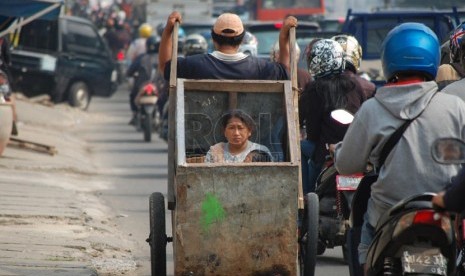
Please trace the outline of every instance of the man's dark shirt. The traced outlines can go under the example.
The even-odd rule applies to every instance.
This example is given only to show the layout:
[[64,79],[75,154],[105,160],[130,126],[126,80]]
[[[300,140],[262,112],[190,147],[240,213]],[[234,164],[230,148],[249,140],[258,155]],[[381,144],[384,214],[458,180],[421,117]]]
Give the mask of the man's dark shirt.
[[[228,61],[216,58],[211,54],[201,54],[185,57],[178,58],[177,71],[177,78],[196,79],[233,79],[238,80],[242,79],[255,80],[287,80],[288,76],[287,72],[282,64],[276,63],[250,56],[247,56],[239,60],[228,60]],[[165,67],[165,71],[164,73],[165,79],[169,79],[170,75],[170,67],[171,61],[168,61]]]

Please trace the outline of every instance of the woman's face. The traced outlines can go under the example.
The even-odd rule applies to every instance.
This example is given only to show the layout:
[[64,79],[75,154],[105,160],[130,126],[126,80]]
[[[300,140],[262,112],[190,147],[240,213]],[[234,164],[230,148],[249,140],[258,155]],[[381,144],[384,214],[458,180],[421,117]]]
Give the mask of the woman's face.
[[238,146],[242,145],[247,142],[247,141],[251,135],[251,131],[244,122],[243,122],[238,118],[234,117],[230,119],[229,120],[224,131],[224,134],[229,143],[229,144]]

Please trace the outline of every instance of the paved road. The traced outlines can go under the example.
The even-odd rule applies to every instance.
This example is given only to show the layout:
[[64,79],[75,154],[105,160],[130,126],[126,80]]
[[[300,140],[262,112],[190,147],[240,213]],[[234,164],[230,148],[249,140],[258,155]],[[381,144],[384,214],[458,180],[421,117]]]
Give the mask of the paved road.
[[[99,195],[118,215],[117,222],[121,231],[127,234],[128,239],[133,240],[136,246],[132,252],[138,265],[135,275],[150,275],[150,247],[145,241],[149,234],[149,195],[154,192],[161,192],[166,194],[167,172],[167,143],[159,138],[155,132],[150,143],[143,141],[143,132],[137,132],[133,126],[128,125],[130,114],[128,100],[128,93],[123,85],[111,99],[101,98],[93,99],[88,112],[102,112],[114,118],[109,124],[94,124],[85,129],[84,136],[91,146],[93,155],[106,173],[102,177],[102,181],[111,181],[111,188],[100,191]],[[171,247],[167,246],[168,261],[172,260]],[[167,229],[167,233],[171,233],[171,229]],[[167,220],[170,215],[167,211]],[[167,222],[167,226],[172,225]],[[167,272],[172,273],[172,269]],[[173,265],[168,263],[169,267]]]

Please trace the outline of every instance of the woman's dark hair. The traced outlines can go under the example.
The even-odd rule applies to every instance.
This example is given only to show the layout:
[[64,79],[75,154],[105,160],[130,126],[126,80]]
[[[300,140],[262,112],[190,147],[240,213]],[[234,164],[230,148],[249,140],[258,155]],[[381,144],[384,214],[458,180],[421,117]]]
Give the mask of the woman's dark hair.
[[313,93],[317,93],[320,98],[324,99],[324,110],[328,112],[337,109],[343,108],[347,108],[348,99],[346,95],[348,93],[356,88],[356,84],[351,78],[351,77],[344,74],[339,74],[326,77],[319,78],[316,80],[311,82],[307,85],[305,93],[303,93],[301,101],[305,105],[309,105],[305,102],[309,100],[309,95]]
[[255,128],[255,124],[252,118],[247,114],[243,111],[238,109],[233,109],[235,110],[231,110],[221,117],[221,124],[224,130],[226,127],[230,119],[234,118],[238,118],[239,119],[248,127],[251,132],[254,132]]
[[216,34],[212,28],[211,32],[211,36],[214,42],[218,43],[220,45],[224,45],[237,46],[241,44],[245,35],[245,31],[243,31],[240,35],[232,37],[227,37],[220,35]]

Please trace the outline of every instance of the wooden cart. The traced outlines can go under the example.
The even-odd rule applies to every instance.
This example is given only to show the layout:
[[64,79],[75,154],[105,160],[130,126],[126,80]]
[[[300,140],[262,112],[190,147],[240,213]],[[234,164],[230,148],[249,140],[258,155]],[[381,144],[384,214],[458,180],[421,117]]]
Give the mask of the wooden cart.
[[[169,173],[167,203],[172,215],[172,237],[167,237],[165,227],[165,196],[160,193],[153,193],[150,198],[150,233],[149,242],[151,246],[152,275],[166,275],[166,243],[172,241],[173,245],[174,274],[179,275],[314,275],[314,259],[307,263],[302,257],[302,234],[298,226],[299,219],[308,225],[316,223],[318,211],[317,204],[315,213],[305,212],[307,217],[303,219],[302,194],[300,182],[300,154],[295,102],[291,81],[242,81],[177,79],[174,93],[170,93],[169,160]],[[224,113],[237,107],[251,116],[257,127],[250,140],[268,147],[278,162],[268,162],[221,164],[200,162],[210,146],[224,140],[219,121]],[[316,251],[316,242],[304,246],[303,251]],[[305,265],[308,273],[301,273]]]

